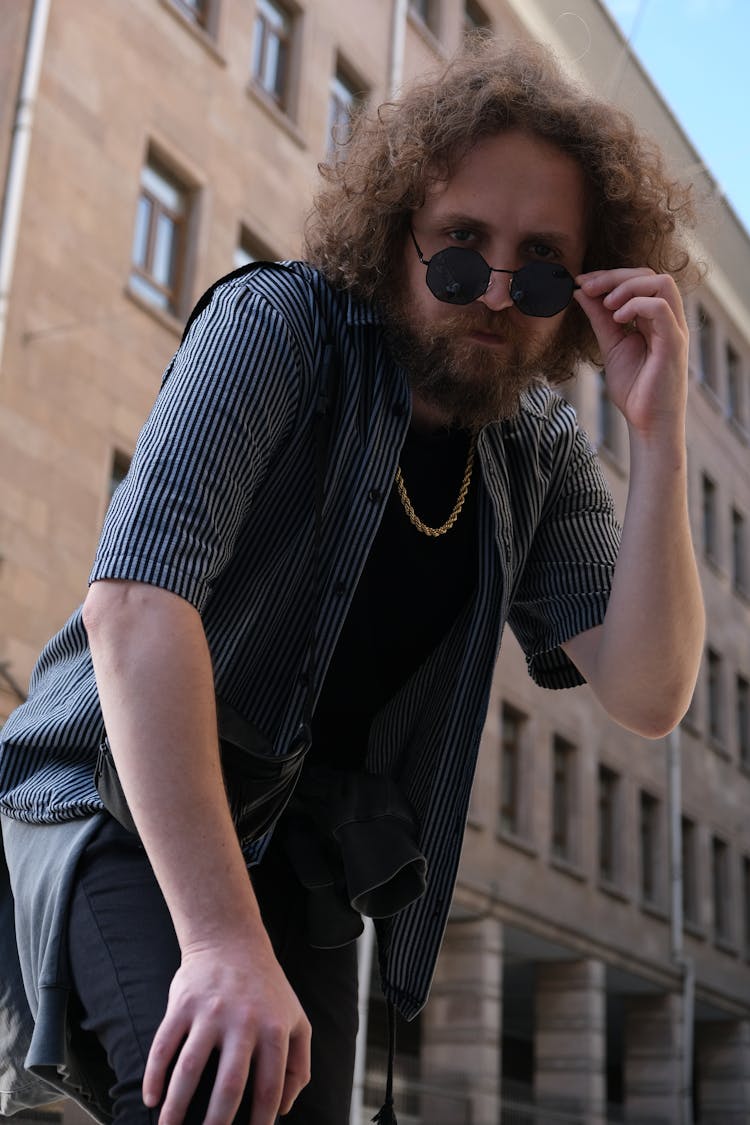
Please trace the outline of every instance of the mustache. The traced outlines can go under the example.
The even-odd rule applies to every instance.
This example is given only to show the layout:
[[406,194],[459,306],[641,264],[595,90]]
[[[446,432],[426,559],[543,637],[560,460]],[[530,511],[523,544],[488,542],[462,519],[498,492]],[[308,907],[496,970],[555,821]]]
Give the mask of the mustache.
[[508,316],[508,310],[493,311],[480,303],[461,312],[452,313],[440,318],[439,322],[430,325],[429,330],[431,337],[437,341],[447,338],[464,335],[474,332],[495,334],[512,343],[519,343],[523,337],[521,330]]

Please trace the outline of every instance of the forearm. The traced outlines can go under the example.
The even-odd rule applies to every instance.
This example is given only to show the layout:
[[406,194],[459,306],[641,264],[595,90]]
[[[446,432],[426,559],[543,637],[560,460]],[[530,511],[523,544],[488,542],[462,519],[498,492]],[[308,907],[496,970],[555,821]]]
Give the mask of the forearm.
[[594,649],[588,656],[585,674],[599,700],[614,719],[648,737],[659,737],[678,722],[689,704],[701,656],[704,627],[704,611],[688,516],[686,480],[686,450],[681,435],[671,439],[645,440],[636,435],[631,438],[630,484],[621,545],[604,625],[596,632]]
[[219,762],[212,669],[202,624],[196,611],[179,597],[138,583],[104,583],[93,585],[84,612],[105,723],[122,784],[141,837],[165,897],[183,950],[210,943],[219,933],[225,941],[234,931],[241,941],[253,932],[265,938],[257,905],[229,813]]

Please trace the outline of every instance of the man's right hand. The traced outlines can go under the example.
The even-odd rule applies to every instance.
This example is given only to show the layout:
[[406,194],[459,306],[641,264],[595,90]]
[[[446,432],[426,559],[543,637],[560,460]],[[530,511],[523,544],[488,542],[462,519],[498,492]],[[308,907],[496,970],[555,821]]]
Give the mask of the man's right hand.
[[181,967],[172,981],[166,1014],[154,1038],[144,1075],[143,1094],[145,1105],[154,1106],[164,1097],[158,1125],[180,1125],[212,1051],[219,1051],[218,1070],[204,1125],[230,1125],[237,1111],[252,1067],[252,1113],[250,1125],[273,1125],[279,1113],[287,1113],[310,1076],[311,1025],[275,957],[266,935],[259,932],[252,940],[184,949]]
[[220,766],[212,664],[201,619],[194,606],[168,591],[134,582],[100,581],[92,585],[83,610],[108,737],[130,809],[168,907],[183,958],[172,983],[166,1013],[155,1037],[144,1074],[144,1099],[154,1106],[166,1095],[159,1119],[162,1125],[180,1124],[212,1051],[218,1051],[220,1061],[206,1120],[209,1125],[229,1125],[239,1105],[252,1065],[253,1107],[250,1125],[272,1125],[278,1113],[287,1111],[309,1077],[311,1031],[307,1019],[272,951],[231,817]]

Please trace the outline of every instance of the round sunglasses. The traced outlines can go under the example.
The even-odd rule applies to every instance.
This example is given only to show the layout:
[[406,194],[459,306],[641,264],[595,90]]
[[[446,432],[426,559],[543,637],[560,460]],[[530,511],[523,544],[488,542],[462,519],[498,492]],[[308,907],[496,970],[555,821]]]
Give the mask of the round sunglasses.
[[428,259],[424,257],[410,226],[410,233],[421,263],[427,267],[426,283],[433,295],[442,302],[457,305],[467,305],[482,296],[488,289],[493,272],[510,275],[509,296],[521,313],[536,317],[551,317],[565,309],[571,301],[574,290],[579,288],[570,273],[562,266],[554,262],[540,261],[531,262],[514,271],[490,267],[479,252],[468,248],[454,246],[441,250]]

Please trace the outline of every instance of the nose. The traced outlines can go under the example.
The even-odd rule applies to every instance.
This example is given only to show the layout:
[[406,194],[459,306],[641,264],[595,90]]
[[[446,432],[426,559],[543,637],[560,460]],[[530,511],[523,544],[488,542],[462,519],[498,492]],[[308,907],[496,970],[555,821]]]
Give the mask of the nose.
[[492,311],[499,311],[513,305],[510,295],[510,284],[511,278],[508,274],[498,273],[491,273],[487,291],[477,299]]

